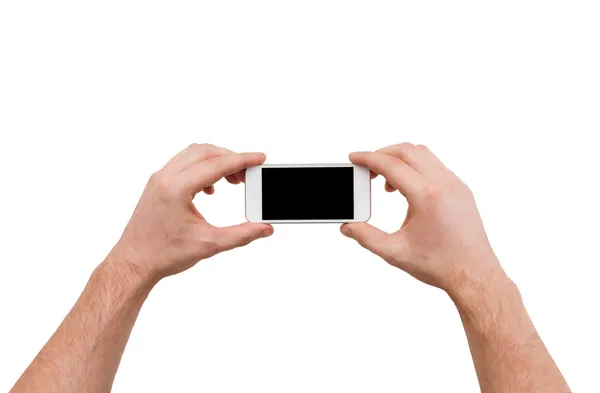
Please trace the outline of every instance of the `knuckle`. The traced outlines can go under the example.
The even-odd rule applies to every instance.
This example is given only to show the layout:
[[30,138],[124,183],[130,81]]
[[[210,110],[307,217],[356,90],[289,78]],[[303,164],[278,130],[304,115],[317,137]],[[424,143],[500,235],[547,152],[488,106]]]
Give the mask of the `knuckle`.
[[411,143],[407,142],[396,145],[393,149],[391,155],[396,158],[404,162],[405,162],[414,154],[415,146]]
[[391,172],[392,166],[392,164],[391,157],[386,157],[386,156],[382,154],[382,155],[376,157],[378,161],[375,161],[376,167],[379,171],[380,174],[385,174]]
[[387,253],[382,253],[382,258],[389,264],[393,266],[397,266],[400,264],[399,257],[391,252],[388,251]]
[[199,144],[197,143],[193,143],[188,146],[189,151],[190,150],[196,150],[200,152],[207,151],[214,149],[214,146],[212,144],[206,143]]
[[412,143],[408,142],[398,144],[389,146],[379,150],[380,153],[397,158],[401,160],[405,160],[408,157],[413,154],[415,147]]
[[229,159],[218,159],[220,160],[215,160],[214,167],[213,167],[215,172],[221,174],[223,174],[223,172],[227,172],[226,169],[227,168]]
[[356,242],[364,248],[369,249],[370,249],[370,244],[372,243],[369,238],[366,234],[361,232],[362,231],[355,231],[351,236]]
[[205,232],[200,238],[198,242],[201,249],[205,252],[209,254],[214,254],[218,252],[220,248],[220,245],[215,236],[208,232]]
[[359,245],[368,250],[372,250],[372,248],[370,245],[369,241],[363,236],[358,236],[354,238],[359,244]]
[[398,145],[397,145],[396,149],[400,155],[400,157],[406,157],[415,147],[412,143],[408,142],[405,142]]
[[243,235],[238,238],[236,244],[240,246],[245,246],[251,243],[253,239],[252,236],[248,235]]
[[165,182],[165,177],[162,171],[157,171],[151,175],[148,184],[156,188],[160,188]]
[[163,199],[172,199],[175,195],[175,188],[166,176],[159,170],[150,177],[149,184],[156,193]]
[[201,145],[197,143],[191,143],[187,148],[186,150],[191,151],[193,151],[192,152],[200,149],[201,147]]
[[472,189],[465,183],[461,181],[461,187],[463,194],[471,198],[474,198],[474,194]]
[[392,145],[390,145],[382,149],[379,150],[381,151],[403,151],[414,148],[415,147],[412,143],[408,142],[403,142],[398,144]]
[[387,250],[385,250],[383,258],[391,265],[398,266],[405,262],[409,246],[405,241],[396,241],[392,242]]
[[455,177],[449,181],[448,184],[448,188],[453,195],[464,196],[473,196],[473,193],[469,186],[459,178]]
[[427,185],[423,190],[423,196],[428,203],[433,204],[437,204],[441,202],[443,200],[444,196],[444,192],[440,187],[432,185]]
[[205,150],[210,150],[215,149],[215,146],[213,144],[207,143],[203,143],[199,145],[197,145],[201,148]]
[[229,170],[233,170],[235,172],[241,170],[244,166],[245,161],[244,156],[238,154],[236,155],[232,156],[226,161],[228,162],[223,161],[223,167],[227,167]]

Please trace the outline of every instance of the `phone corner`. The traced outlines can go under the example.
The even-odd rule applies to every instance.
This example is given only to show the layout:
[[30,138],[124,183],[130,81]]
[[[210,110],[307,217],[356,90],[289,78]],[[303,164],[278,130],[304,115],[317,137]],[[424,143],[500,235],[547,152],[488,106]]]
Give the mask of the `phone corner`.
[[247,222],[252,223],[259,223],[264,222],[263,220],[259,219],[258,219],[251,214],[248,213],[248,209],[246,209],[244,215],[245,218]]
[[357,221],[358,222],[366,223],[367,222],[371,219],[371,212],[369,209],[368,216],[367,214],[366,218],[363,218]]

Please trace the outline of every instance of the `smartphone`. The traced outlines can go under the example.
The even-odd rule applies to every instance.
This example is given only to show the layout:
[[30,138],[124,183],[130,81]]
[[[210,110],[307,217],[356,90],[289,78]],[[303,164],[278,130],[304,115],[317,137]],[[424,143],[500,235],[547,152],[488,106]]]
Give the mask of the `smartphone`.
[[246,172],[246,219],[251,222],[282,223],[298,223],[365,222],[371,217],[371,188],[370,171],[366,168],[348,164],[289,164],[287,165],[265,165],[249,168]]

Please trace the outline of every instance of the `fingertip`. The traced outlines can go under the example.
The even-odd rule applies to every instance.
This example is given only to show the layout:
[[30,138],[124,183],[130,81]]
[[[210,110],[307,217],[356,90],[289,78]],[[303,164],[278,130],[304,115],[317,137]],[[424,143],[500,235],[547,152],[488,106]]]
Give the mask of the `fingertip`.
[[345,223],[340,226],[340,231],[343,235],[348,237],[350,233],[350,231],[347,223]]
[[349,155],[349,160],[354,164],[362,166],[366,166],[365,164],[369,159],[370,155],[374,153],[373,152],[367,151],[360,151],[358,152],[354,152]]
[[264,163],[266,159],[266,155],[264,153],[260,152],[249,152],[245,153],[241,153],[241,154],[244,158],[245,163],[243,169],[260,165]]
[[274,229],[270,224],[262,223],[252,223],[248,222],[248,223],[241,224],[251,229],[252,232],[255,233],[257,238],[270,236],[274,233]]
[[340,229],[343,235],[352,239],[356,240],[356,236],[360,233],[361,228],[364,223],[344,223]]
[[242,156],[249,157],[253,158],[260,159],[266,158],[265,154],[261,152],[239,152],[241,153],[237,153]]
[[256,156],[258,161],[260,161],[260,164],[264,163],[266,160],[266,154],[261,152],[256,152],[252,154],[255,154]]
[[349,159],[352,163],[353,162],[358,158],[359,158],[362,152],[353,152],[349,154]]
[[274,228],[271,225],[267,224],[266,223],[266,228],[262,230],[261,235],[262,238],[271,236],[274,232]]

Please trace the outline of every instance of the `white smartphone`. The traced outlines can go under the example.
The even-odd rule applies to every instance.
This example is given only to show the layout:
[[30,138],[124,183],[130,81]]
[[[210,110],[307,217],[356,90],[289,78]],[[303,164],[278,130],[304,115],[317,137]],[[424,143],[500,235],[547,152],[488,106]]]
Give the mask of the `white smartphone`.
[[246,219],[251,222],[282,223],[366,222],[371,216],[371,188],[370,171],[366,168],[348,164],[289,164],[287,165],[265,165],[249,168],[246,172]]

